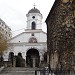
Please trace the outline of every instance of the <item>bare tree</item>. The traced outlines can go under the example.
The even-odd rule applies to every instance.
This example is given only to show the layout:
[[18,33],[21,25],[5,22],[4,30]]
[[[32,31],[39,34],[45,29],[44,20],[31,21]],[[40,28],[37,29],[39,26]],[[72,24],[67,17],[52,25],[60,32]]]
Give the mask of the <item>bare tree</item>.
[[3,35],[0,33],[0,54],[2,54],[4,50],[6,50],[8,46],[7,42],[7,38],[6,40]]
[[3,64],[3,51],[7,49],[8,48],[7,39],[5,39],[5,38],[1,32],[0,33],[0,66],[4,65]]

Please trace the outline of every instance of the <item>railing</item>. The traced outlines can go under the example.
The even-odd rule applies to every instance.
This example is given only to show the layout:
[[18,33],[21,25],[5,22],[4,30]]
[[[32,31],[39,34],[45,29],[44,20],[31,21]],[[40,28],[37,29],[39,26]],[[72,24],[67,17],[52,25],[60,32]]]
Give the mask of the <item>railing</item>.
[[35,75],[75,75],[75,70],[55,70],[49,71],[49,69],[45,70],[45,69],[41,70],[37,70],[35,71]]

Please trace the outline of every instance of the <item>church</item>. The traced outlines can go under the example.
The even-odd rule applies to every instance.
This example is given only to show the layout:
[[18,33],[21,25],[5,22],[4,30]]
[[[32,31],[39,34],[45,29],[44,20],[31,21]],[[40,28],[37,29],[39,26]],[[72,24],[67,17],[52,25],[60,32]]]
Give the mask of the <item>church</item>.
[[33,8],[30,10],[29,11],[26,15],[27,19],[27,27],[24,32],[23,32],[19,34],[14,37],[11,38],[8,42],[9,46],[7,50],[5,50],[3,55],[4,61],[5,66],[12,67],[10,66],[15,67],[40,67],[42,65],[43,61],[47,59],[46,56],[44,59],[44,55],[46,55],[47,51],[47,33],[42,30],[42,20],[43,16],[42,15],[38,9],[34,7],[35,8]]

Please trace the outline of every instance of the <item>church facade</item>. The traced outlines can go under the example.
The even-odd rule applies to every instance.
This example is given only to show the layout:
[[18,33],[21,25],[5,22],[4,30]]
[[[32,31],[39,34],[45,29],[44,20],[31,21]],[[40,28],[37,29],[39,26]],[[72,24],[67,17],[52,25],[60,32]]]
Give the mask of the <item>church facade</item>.
[[23,32],[16,36],[12,38],[8,41],[9,46],[7,50],[5,51],[4,52],[3,59],[4,57],[4,63],[6,66],[21,67],[40,67],[41,64],[44,59],[44,55],[47,51],[47,34],[43,31],[42,30],[42,20],[43,16],[42,15],[38,9],[34,7],[33,9],[32,7],[31,11],[30,9],[26,16],[27,18],[27,29],[26,27],[25,32]]

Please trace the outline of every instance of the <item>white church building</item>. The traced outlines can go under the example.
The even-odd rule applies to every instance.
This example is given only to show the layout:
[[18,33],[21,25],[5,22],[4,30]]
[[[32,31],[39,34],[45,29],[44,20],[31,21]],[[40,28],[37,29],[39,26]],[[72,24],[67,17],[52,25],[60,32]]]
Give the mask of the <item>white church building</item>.
[[25,63],[25,66],[28,67],[39,67],[41,63],[42,60],[43,62],[44,58],[44,56],[43,58],[45,52],[47,52],[47,33],[42,30],[42,20],[43,16],[42,15],[38,9],[34,7],[33,9],[32,7],[31,11],[30,9],[26,16],[27,18],[27,29],[26,27],[25,32],[23,32],[14,37],[13,37],[8,41],[9,45],[8,49],[5,51],[4,50],[4,54],[3,56],[4,60],[8,65],[10,60],[11,61],[12,61],[13,66],[18,67],[22,66],[20,65],[16,65],[20,62],[23,62],[21,61],[20,61],[14,58],[13,56],[17,57],[19,55],[24,59],[24,63],[23,64]]

